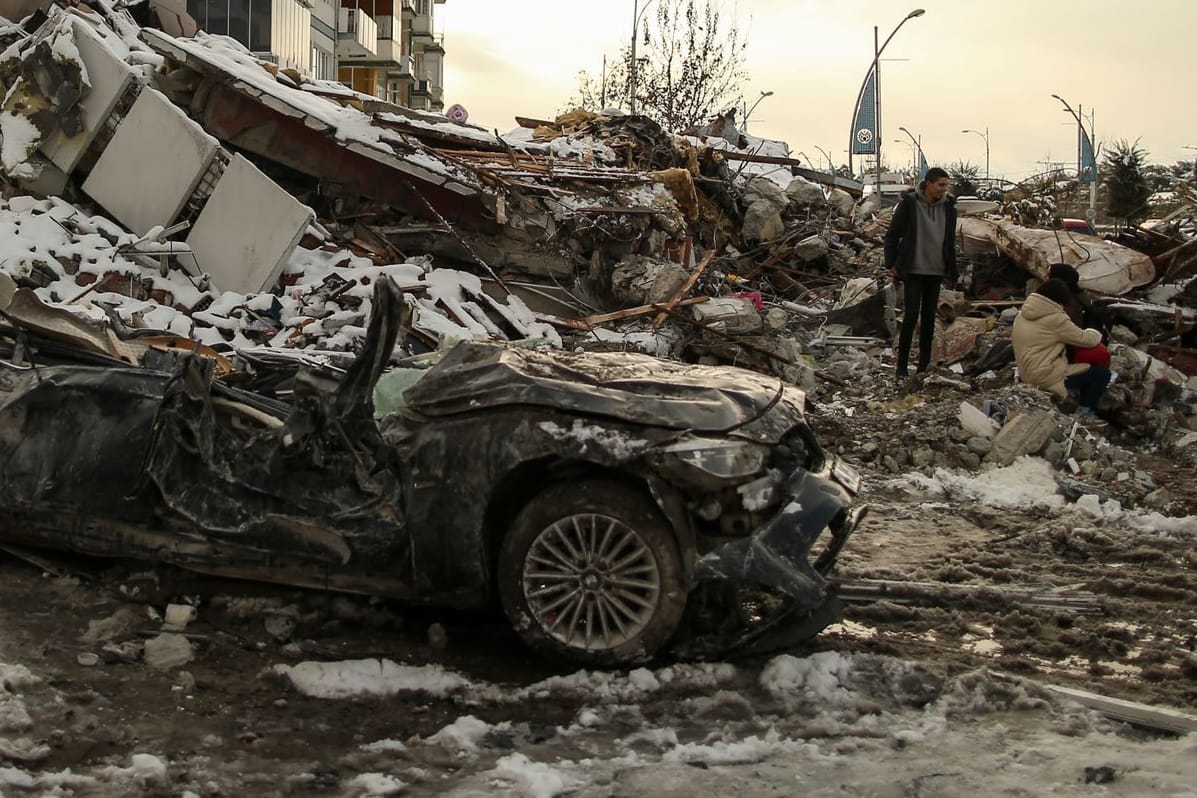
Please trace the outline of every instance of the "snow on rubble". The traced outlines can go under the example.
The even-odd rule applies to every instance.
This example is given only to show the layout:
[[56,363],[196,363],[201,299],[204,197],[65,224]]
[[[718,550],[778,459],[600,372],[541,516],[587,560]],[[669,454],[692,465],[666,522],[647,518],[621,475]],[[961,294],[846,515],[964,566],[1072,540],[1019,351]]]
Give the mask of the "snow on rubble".
[[[478,302],[483,293],[479,278],[465,271],[434,268],[427,257],[382,267],[349,251],[297,248],[285,268],[283,293],[215,293],[198,277],[176,269],[165,274],[148,266],[137,245],[143,240],[101,216],[90,216],[58,197],[44,200],[18,196],[0,203],[0,270],[14,278],[19,286],[34,287],[40,299],[88,318],[103,321],[111,310],[128,327],[159,330],[191,338],[209,346],[239,349],[261,346],[328,351],[354,351],[361,343],[369,319],[372,283],[385,276],[394,279],[407,293],[414,312],[413,328],[444,347],[460,340],[491,337],[495,331]],[[485,301],[526,338],[559,347],[562,339],[550,325],[539,321],[517,296]]]
[[1041,457],[1023,456],[1010,466],[993,468],[974,473],[939,468],[930,476],[915,472],[893,481],[894,485],[911,487],[930,497],[972,502],[993,508],[1058,511],[1069,508],[1088,518],[1113,525],[1124,525],[1140,531],[1191,536],[1197,535],[1197,516],[1168,517],[1156,511],[1140,509],[1124,509],[1117,499],[1103,499],[1094,494],[1083,494],[1071,505],[1061,493],[1056,480],[1056,469]]

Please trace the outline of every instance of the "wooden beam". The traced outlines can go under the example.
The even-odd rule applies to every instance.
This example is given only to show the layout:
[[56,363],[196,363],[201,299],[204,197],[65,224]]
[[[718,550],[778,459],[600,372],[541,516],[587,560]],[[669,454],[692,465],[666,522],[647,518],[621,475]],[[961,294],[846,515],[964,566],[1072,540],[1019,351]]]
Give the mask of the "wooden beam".
[[1083,690],[1044,683],[1000,672],[992,672],[995,678],[1008,682],[1030,684],[1054,695],[1071,700],[1113,719],[1139,726],[1180,734],[1185,734],[1197,731],[1197,716],[1169,708],[1165,708],[1114,698]]
[[757,163],[780,165],[799,166],[803,164],[799,159],[743,153],[736,153],[723,150],[714,151],[726,159]]
[[[567,319],[544,316],[537,318],[555,325],[577,330],[585,331],[604,323],[626,319],[649,314],[659,309],[659,305],[644,305],[604,314],[593,315],[579,319]],[[709,297],[701,296],[688,299],[678,303],[679,306],[688,306],[703,303],[709,301]]]
[[715,253],[713,249],[703,259],[683,284],[665,304],[665,309],[654,320],[652,325],[654,329],[658,329],[668,317],[670,311],[674,309],[682,298],[691,290],[707,267],[712,262]]

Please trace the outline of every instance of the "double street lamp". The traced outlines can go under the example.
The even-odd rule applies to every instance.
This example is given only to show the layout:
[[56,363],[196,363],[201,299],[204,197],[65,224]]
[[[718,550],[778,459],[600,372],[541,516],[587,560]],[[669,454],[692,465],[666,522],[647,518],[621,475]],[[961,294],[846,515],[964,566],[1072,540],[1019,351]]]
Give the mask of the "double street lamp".
[[926,160],[921,147],[921,135],[916,137],[913,133],[903,126],[899,126],[899,130],[906,134],[910,138],[912,146],[916,153],[915,173],[917,177],[916,184],[922,179],[922,165]]
[[835,167],[833,159],[829,152],[817,145],[814,145],[817,150],[825,157],[827,158],[829,166],[829,173],[835,176]]
[[852,128],[849,141],[849,168],[851,169],[852,144],[855,140],[856,114],[860,107],[871,74],[874,80],[875,127],[874,136],[876,164],[875,168],[878,196],[880,196],[881,178],[881,149],[882,129],[881,125],[880,76],[879,66],[881,54],[897,32],[908,21],[924,14],[926,10],[919,8],[912,11],[903,18],[879,47],[878,44],[878,27],[874,25],[874,40],[875,50],[874,57],[862,83],[856,105],[853,110]]
[[983,137],[985,144],[986,162],[985,171],[986,183],[990,178],[990,144],[988,127],[986,127],[984,132],[971,129],[965,129],[960,132],[965,133],[973,133]]

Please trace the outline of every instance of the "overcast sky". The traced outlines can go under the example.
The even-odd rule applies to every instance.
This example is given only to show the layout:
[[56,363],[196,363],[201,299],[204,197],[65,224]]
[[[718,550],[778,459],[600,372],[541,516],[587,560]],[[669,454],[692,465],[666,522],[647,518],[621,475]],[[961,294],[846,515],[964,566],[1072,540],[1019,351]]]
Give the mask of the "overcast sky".
[[[909,11],[922,6],[927,13],[905,23],[881,57],[883,144],[885,160],[899,165],[911,162],[911,149],[899,125],[919,136],[930,164],[967,160],[984,168],[985,145],[981,136],[961,133],[964,128],[989,129],[992,175],[1017,179],[1042,170],[1044,160],[1076,166],[1075,123],[1051,93],[1088,112],[1094,108],[1098,142],[1139,138],[1154,162],[1192,160],[1197,142],[1197,43],[1197,0],[910,0],[722,0],[720,7],[748,33],[746,101],[750,104],[765,90],[774,93],[759,103],[748,124],[752,134],[788,141],[794,153],[805,152],[813,162],[827,163],[816,147],[829,151],[837,164],[845,162],[854,102],[873,55],[873,26],[878,26],[882,42]],[[634,0],[450,0],[436,8],[446,50],[445,102],[465,105],[474,122],[506,132],[514,126],[514,115],[551,118],[574,92],[578,70],[600,71],[604,52],[613,56],[630,39]]]

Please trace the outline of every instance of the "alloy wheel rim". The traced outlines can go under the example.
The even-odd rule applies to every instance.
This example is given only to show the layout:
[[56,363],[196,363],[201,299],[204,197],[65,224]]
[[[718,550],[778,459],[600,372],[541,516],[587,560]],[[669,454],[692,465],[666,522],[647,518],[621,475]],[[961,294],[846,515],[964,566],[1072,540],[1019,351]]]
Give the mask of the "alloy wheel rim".
[[537,622],[546,633],[565,645],[590,651],[610,650],[633,639],[645,629],[657,609],[661,591],[661,575],[654,553],[634,529],[618,519],[598,514],[577,514],[560,519],[544,529],[533,542],[525,556],[523,590],[527,604]]

